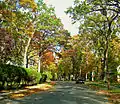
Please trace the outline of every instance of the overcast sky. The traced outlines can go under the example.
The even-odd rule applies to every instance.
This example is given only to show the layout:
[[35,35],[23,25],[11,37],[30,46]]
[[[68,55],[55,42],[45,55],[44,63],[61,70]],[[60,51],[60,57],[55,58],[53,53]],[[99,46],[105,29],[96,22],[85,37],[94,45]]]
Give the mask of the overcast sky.
[[55,11],[58,18],[59,17],[61,19],[63,24],[64,24],[64,28],[68,30],[70,33],[71,31],[71,35],[79,34],[78,33],[77,25],[73,25],[71,21],[71,20],[68,15],[66,15],[64,11],[67,9],[65,8],[69,8],[68,7],[73,5],[73,1],[75,0],[44,0],[44,2],[48,5],[53,5],[55,7]]

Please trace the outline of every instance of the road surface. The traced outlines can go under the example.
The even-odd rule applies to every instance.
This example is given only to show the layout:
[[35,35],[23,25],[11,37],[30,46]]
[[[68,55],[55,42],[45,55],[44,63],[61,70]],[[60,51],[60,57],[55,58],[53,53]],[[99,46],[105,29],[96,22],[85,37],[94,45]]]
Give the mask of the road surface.
[[39,92],[35,94],[30,95],[32,96],[27,96],[23,98],[15,100],[11,99],[5,99],[0,101],[0,104],[111,104],[109,103],[108,102],[107,97],[106,97],[102,95],[98,95],[97,96],[96,91],[91,90],[86,87],[86,86],[78,84],[75,84],[75,82],[57,82],[57,84],[54,89],[50,90],[51,91]]

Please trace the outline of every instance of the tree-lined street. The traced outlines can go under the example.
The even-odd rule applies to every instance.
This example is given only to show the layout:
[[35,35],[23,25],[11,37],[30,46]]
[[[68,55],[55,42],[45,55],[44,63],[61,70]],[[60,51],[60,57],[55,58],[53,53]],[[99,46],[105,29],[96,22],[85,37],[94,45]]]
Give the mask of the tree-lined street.
[[[8,92],[7,96],[4,97],[8,98],[3,100],[1,99],[5,96],[0,97],[0,102],[4,104],[15,103],[27,103],[46,104],[50,103],[57,104],[99,104],[108,103],[107,99],[105,95],[109,96],[109,100],[114,104],[119,104],[120,100],[120,0],[60,0],[57,2],[59,0],[0,0],[0,94],[3,95],[3,92]],[[50,91],[45,90],[41,92],[40,86],[43,84],[52,86],[56,83],[55,88]],[[25,90],[17,95],[14,96],[8,93],[16,91]],[[76,26],[74,30],[79,30],[74,34],[71,26]],[[97,91],[99,92],[103,92],[103,95],[98,95]],[[26,89],[26,87],[32,87],[35,89]],[[17,96],[22,99],[16,99]],[[92,88],[93,90],[88,89]],[[52,87],[48,87],[49,89]]]

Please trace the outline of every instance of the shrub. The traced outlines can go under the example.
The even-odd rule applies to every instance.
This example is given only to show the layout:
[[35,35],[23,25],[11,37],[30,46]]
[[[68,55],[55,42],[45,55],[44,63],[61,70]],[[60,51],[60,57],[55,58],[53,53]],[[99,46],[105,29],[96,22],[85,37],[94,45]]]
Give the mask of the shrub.
[[47,80],[51,80],[52,79],[52,75],[50,71],[47,71],[42,73],[47,75]]
[[38,83],[41,76],[42,75],[35,70],[30,69],[17,66],[6,64],[0,64],[0,87],[3,88],[7,87],[5,88],[12,87],[10,88],[15,87],[19,87],[19,85],[33,83],[31,84]]
[[41,73],[37,72],[37,70],[34,70],[30,68],[27,68],[25,69],[29,77],[31,77],[31,79],[34,79],[35,83],[39,83],[39,81],[41,77]]
[[42,76],[39,81],[39,83],[43,83],[46,82],[47,78],[47,75],[46,74],[42,74]]

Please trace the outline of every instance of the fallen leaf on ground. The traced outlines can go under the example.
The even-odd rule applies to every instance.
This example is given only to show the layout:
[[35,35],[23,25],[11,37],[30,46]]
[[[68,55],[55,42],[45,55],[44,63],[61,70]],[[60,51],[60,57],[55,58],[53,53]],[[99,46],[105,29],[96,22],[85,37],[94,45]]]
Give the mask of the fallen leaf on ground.
[[103,90],[99,90],[96,94],[107,95],[109,94],[108,91]]
[[50,89],[51,87],[52,89],[52,85],[44,84],[37,84],[39,85],[30,86],[26,86],[25,88],[26,90],[21,91],[17,91],[17,93],[15,92],[9,95],[9,97],[14,99],[19,98],[20,98],[31,95],[31,94],[36,93],[42,91],[46,91]]
[[108,93],[110,92],[103,90],[98,91],[96,94],[105,95],[109,96],[108,97],[108,100],[112,102],[114,103],[112,104],[120,104],[120,94],[116,94]]

